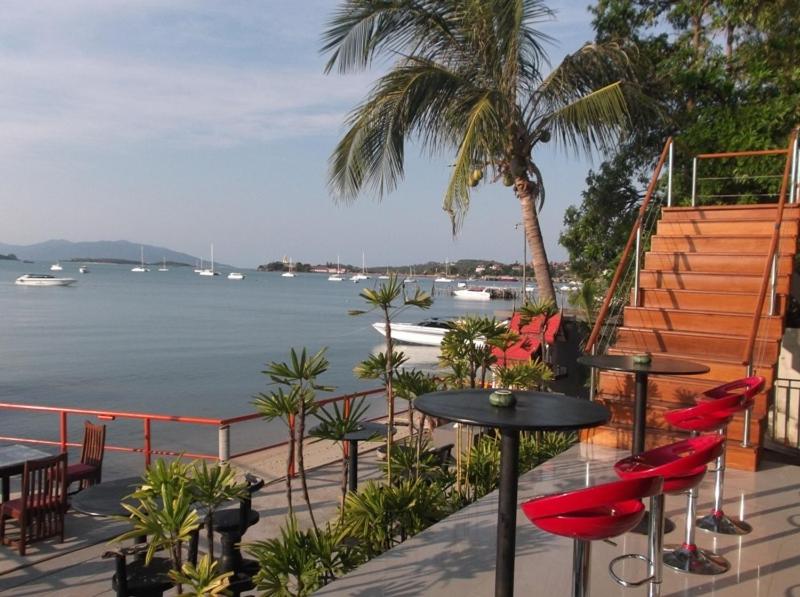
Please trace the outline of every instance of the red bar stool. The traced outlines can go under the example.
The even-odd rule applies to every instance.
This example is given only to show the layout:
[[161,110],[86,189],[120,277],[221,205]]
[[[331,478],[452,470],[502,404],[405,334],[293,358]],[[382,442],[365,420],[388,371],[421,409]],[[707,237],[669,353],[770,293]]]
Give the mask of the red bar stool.
[[547,532],[574,539],[572,597],[589,597],[590,541],[607,539],[624,533],[635,527],[645,514],[641,498],[657,495],[662,491],[662,478],[657,476],[652,477],[618,481],[569,492],[538,497],[521,504],[522,511],[533,524]]
[[[612,561],[610,571],[615,580],[623,586],[638,586],[646,582],[650,582],[649,591],[651,597],[659,594],[662,576],[662,564],[666,562],[666,556],[662,557],[663,543],[664,495],[681,493],[696,488],[705,476],[707,463],[721,455],[724,438],[709,435],[693,437],[620,460],[614,465],[617,474],[624,479],[646,478],[655,475],[664,476],[663,493],[650,498],[650,527],[648,538],[649,577],[637,582],[624,581],[613,572],[613,565],[619,560],[630,557],[642,557],[637,555],[622,556]],[[686,571],[715,570],[704,574],[725,572],[729,567],[729,563],[718,555],[698,549],[691,538],[681,546],[683,550],[693,555],[692,562],[711,562],[713,566],[687,565]]]
[[[743,535],[748,533],[753,529],[750,525],[740,520],[728,517],[723,510],[723,490],[725,470],[725,450],[716,461],[715,470],[714,504],[710,513],[696,520],[696,525],[703,530],[720,534],[733,535]],[[763,390],[765,379],[759,376],[751,376],[722,385],[704,393],[699,404],[716,404],[738,398],[738,403],[730,407],[730,415],[747,410],[753,406],[755,396]],[[717,431],[726,440],[727,424],[720,427]]]

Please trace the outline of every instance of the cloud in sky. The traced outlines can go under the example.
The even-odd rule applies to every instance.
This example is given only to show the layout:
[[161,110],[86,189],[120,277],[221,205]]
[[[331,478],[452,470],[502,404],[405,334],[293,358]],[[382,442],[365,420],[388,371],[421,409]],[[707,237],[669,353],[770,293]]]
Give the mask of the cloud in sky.
[[[165,139],[178,142],[224,145],[319,133],[334,133],[340,126],[345,112],[362,96],[368,87],[369,75],[349,77],[325,76],[322,72],[322,59],[306,51],[306,57],[318,58],[286,69],[280,56],[270,55],[275,39],[264,40],[264,29],[253,28],[253,19],[265,18],[266,9],[238,12],[230,5],[223,14],[193,11],[172,24],[169,35],[159,35],[156,43],[150,23],[175,21],[177,8],[191,3],[113,2],[82,0],[75,2],[18,3],[5,6],[0,22],[0,37],[7,40],[0,55],[0,127],[7,142],[16,152],[36,144],[85,144]],[[264,63],[240,60],[237,55],[248,45],[254,54],[264,54]],[[150,45],[143,52],[136,41],[144,38]],[[247,15],[252,16],[245,31],[241,29]],[[229,42],[230,33],[242,34]],[[119,30],[118,38],[108,31]],[[204,41],[197,51],[198,38]]]

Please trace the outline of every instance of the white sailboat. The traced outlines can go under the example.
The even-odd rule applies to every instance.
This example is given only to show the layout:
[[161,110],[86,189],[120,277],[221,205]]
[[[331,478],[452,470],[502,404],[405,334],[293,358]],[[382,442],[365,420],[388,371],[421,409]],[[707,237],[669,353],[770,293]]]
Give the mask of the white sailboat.
[[162,258],[162,259],[162,266],[159,268],[158,269],[159,272],[166,272],[170,270],[166,267],[166,265],[165,257]]
[[383,280],[387,280],[391,278],[388,266],[387,269],[386,274],[381,274],[383,275],[378,276],[378,279]]
[[211,264],[210,268],[201,269],[199,273],[200,276],[205,276],[210,277],[217,276],[220,274],[214,270],[214,246],[211,242],[210,252],[211,250]]
[[140,265],[135,267],[131,268],[131,272],[135,272],[139,273],[144,272],[150,272],[149,268],[145,267],[143,256],[143,246],[140,245]]
[[452,283],[454,280],[449,278],[449,261],[447,258],[445,262],[446,271],[444,276],[437,277],[434,281],[436,283]]
[[371,278],[366,274],[365,265],[365,255],[362,250],[362,273],[357,273],[350,277],[350,280],[356,283],[362,280],[366,280]]
[[415,278],[413,276],[413,272],[412,268],[409,268],[409,275],[403,281],[404,284],[410,284],[415,283],[417,282]]
[[339,255],[337,255],[337,264],[336,273],[331,275],[328,277],[328,281],[332,281],[339,282],[344,280],[340,274],[340,268]]
[[51,271],[61,271],[64,269],[63,268],[60,264],[60,262],[56,262],[56,263],[51,265],[50,268]]
[[291,278],[296,277],[296,276],[293,270],[293,263],[291,258],[289,258],[288,267],[289,265],[289,270],[281,274],[283,278],[284,277]]

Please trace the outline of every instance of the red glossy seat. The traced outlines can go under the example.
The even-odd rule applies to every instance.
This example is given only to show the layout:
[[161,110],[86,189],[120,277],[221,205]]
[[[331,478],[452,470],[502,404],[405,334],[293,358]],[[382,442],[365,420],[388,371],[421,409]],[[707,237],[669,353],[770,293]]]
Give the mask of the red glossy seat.
[[[740,412],[744,412],[752,407],[756,395],[763,391],[765,379],[759,376],[751,376],[721,385],[705,392],[699,399],[697,408],[707,408],[712,409],[716,406],[721,414],[727,412],[729,418],[713,429],[698,429],[695,431],[716,431],[722,438],[726,440],[727,424],[732,416]],[[743,535],[748,533],[753,529],[750,525],[740,520],[727,516],[722,509],[725,466],[725,451],[717,459],[715,470],[714,504],[709,514],[696,520],[696,525],[703,530],[720,534],[735,535]],[[675,425],[684,429],[680,424]]]
[[[616,463],[615,470],[623,478],[640,478],[655,474],[664,477],[664,494],[672,494],[689,491],[689,510],[693,513],[697,497],[697,488],[705,475],[707,464],[722,454],[724,449],[724,438],[717,435],[708,435],[694,437],[623,459]],[[651,583],[660,585],[662,563],[681,571],[703,574],[717,574],[728,570],[730,565],[725,559],[713,553],[698,549],[694,542],[693,514],[687,526],[686,539],[682,545],[661,557],[663,540],[664,499],[663,495],[651,500],[651,521],[648,559],[650,563]],[[712,417],[705,423],[699,420],[696,424],[700,426],[715,424],[719,419]]]
[[655,476],[644,478],[618,481],[569,492],[538,497],[521,504],[522,511],[533,524],[550,533],[574,539],[573,562],[573,597],[588,597],[590,541],[605,539],[623,534],[636,526],[644,516],[644,506],[640,499],[662,493],[662,478]]

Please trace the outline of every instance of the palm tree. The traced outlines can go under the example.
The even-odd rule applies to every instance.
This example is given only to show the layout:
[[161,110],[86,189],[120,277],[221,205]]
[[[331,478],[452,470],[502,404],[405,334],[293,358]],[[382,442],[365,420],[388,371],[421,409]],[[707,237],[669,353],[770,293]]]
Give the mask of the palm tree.
[[374,85],[367,98],[347,117],[347,130],[330,157],[329,186],[337,199],[349,203],[367,188],[381,196],[395,188],[404,173],[405,140],[416,139],[430,154],[454,154],[452,173],[443,200],[443,209],[450,215],[454,234],[460,226],[470,203],[470,187],[478,186],[487,167],[494,173],[490,180],[513,188],[520,205],[537,284],[541,297],[556,300],[537,213],[545,199],[543,177],[534,160],[534,149],[552,138],[561,146],[583,154],[609,149],[628,120],[623,82],[632,72],[626,54],[615,44],[586,44],[545,75],[548,59],[542,44],[551,39],[536,28],[554,15],[540,0],[344,0],[331,20],[323,40],[323,51],[331,55],[325,69],[347,73],[368,67],[374,61],[390,58],[395,63]]
[[[332,391],[335,387],[322,385],[316,379],[329,368],[329,362],[325,355],[327,349],[323,348],[310,357],[304,347],[299,354],[292,347],[289,362],[273,362],[268,364],[264,373],[276,384],[288,387],[290,397],[285,400],[287,406],[292,407],[297,403],[297,461],[302,490],[312,524],[316,531],[317,526],[311,505],[304,465],[304,442],[306,417],[316,410],[316,391]],[[270,412],[270,397],[266,397],[263,403],[260,398],[254,402],[263,415],[267,417]],[[288,418],[288,410],[280,416]]]
[[[394,403],[393,380],[395,371],[401,364],[396,357],[398,353],[394,352],[391,331],[391,321],[394,315],[406,308],[412,307],[427,309],[433,304],[432,297],[417,287],[413,296],[407,296],[402,282],[396,274],[391,274],[389,280],[374,289],[365,289],[359,295],[370,307],[366,310],[350,310],[349,315],[360,315],[375,310],[379,311],[383,317],[385,329],[386,351],[375,356],[382,358],[383,373],[382,377],[386,387],[388,424],[387,429],[387,477],[391,484],[391,452],[392,432],[394,425]],[[356,373],[359,377],[368,378],[374,373],[376,361],[372,356],[356,368]]]

